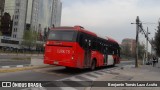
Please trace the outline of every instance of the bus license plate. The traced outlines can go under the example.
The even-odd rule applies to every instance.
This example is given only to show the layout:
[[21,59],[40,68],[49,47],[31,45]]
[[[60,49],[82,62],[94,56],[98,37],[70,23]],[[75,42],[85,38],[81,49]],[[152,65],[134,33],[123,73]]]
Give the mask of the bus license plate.
[[58,61],[54,61],[54,64],[59,64],[59,62]]

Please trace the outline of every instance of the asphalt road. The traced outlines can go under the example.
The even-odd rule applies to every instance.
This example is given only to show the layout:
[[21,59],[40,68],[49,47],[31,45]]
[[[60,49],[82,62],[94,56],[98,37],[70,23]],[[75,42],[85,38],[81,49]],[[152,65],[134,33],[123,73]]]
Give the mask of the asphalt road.
[[117,66],[118,66],[121,67],[119,66],[129,65],[133,65],[135,62],[133,58],[132,60],[126,61],[121,61],[119,65],[118,63]]
[[[100,77],[102,74],[103,76],[102,72],[103,70],[103,73],[108,73],[110,70],[118,68],[123,66],[128,65],[134,64],[134,62],[132,61],[122,61],[121,64],[119,64],[114,67],[109,67],[111,66],[107,67],[99,68],[93,71],[91,71],[88,69],[81,70],[79,69],[75,69],[69,70],[64,67],[59,66],[55,66],[47,68],[36,69],[30,70],[22,71],[7,73],[0,73],[0,81],[49,81],[62,80],[64,79],[69,80],[73,79],[73,81],[79,79],[77,80],[82,80],[87,81],[93,79],[91,78]],[[55,88],[48,89],[44,88],[46,89],[39,88],[41,89],[36,89],[36,90],[52,90],[50,89],[55,90],[65,90],[67,89],[62,87],[57,88],[59,87]],[[34,90],[35,89],[23,88],[12,88],[10,89],[9,90]],[[79,89],[69,88],[67,90],[83,90],[84,88]],[[115,73],[110,73],[113,74],[117,74]],[[7,87],[6,90],[7,90],[9,89]],[[4,87],[3,89],[5,90]],[[84,75],[85,73],[85,77]],[[1,87],[0,89],[2,89]],[[70,79],[67,79],[68,78]]]
[[[61,80],[66,79],[65,80],[69,81],[71,80],[67,78],[71,78],[73,77],[78,78],[78,80],[90,81],[94,76],[95,79],[95,77],[97,78],[101,76],[102,74],[103,76],[102,72],[100,72],[98,71],[104,70],[108,71],[114,68],[117,68],[115,67],[109,67],[103,68],[99,68],[93,71],[88,70],[90,69],[80,70],[75,69],[69,70],[64,68],[66,67],[62,67],[58,66],[56,67],[52,67],[48,68],[38,69],[24,71],[8,73],[4,73],[0,74],[0,81],[6,82],[7,81],[15,81],[13,82],[18,81],[49,81],[49,83],[45,83],[45,85],[50,86],[55,85],[52,83],[58,81],[56,80]],[[52,87],[48,88],[44,87],[46,88],[0,88],[0,89],[7,90],[84,90],[85,87],[78,87],[78,89],[77,89],[70,87]],[[90,76],[84,77],[85,76],[81,77],[83,76],[80,76],[84,74],[88,75]],[[104,71],[103,73],[105,73]],[[75,80],[77,80],[76,78]],[[90,74],[91,73],[93,74]],[[87,78],[88,77],[90,78]]]
[[[30,70],[17,72],[5,73],[1,73],[0,76],[0,80],[3,81],[49,81],[61,79],[63,78],[72,76],[88,72],[92,72],[88,69],[82,70],[76,69],[78,70],[72,69],[74,70],[69,70],[64,67],[58,66],[54,67],[56,66],[54,66],[49,68],[45,68]],[[116,66],[116,67],[120,67],[126,65],[133,64],[132,60],[131,62],[123,62],[123,63]],[[106,68],[102,67],[104,68],[99,68],[96,70],[107,69],[109,69],[114,67],[104,67]]]
[[64,67],[52,67],[50,68],[36,69],[32,70],[22,71],[17,72],[5,73],[0,74],[0,80],[3,81],[48,81],[48,80],[50,81],[59,79],[63,77],[67,76],[67,74],[62,76],[57,73],[62,73],[62,71],[64,75],[65,69]]

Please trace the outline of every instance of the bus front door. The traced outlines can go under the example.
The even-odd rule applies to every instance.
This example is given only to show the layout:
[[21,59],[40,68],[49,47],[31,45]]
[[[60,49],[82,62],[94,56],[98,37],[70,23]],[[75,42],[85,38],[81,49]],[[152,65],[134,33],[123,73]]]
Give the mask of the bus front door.
[[108,61],[108,52],[107,54],[108,48],[106,46],[104,49],[104,65],[107,65]]
[[86,67],[90,67],[91,63],[91,47],[90,49],[91,45],[91,40],[89,40],[85,39],[85,43],[84,46],[85,44],[84,48],[85,47],[84,60],[84,66]]

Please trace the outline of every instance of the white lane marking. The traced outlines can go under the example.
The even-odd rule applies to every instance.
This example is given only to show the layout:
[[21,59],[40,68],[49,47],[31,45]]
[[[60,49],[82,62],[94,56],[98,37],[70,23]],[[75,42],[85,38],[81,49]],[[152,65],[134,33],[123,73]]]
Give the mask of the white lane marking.
[[[69,79],[73,77],[80,76],[84,74],[90,74],[97,77],[97,78],[103,75],[100,75],[95,73],[93,73],[98,71],[93,71],[93,72],[87,72],[87,73],[79,74],[79,75],[70,76],[71,77],[63,78],[63,79],[60,79],[55,81],[62,81],[67,79]],[[111,70],[119,69],[117,67],[109,68],[109,69],[102,69],[104,72],[107,72],[110,73],[111,72]],[[106,73],[105,74],[106,74]]]
[[102,74],[102,75],[106,74],[106,73],[99,71],[95,71],[98,73]]
[[18,68],[25,67],[23,65],[19,65],[15,66]]
[[84,81],[75,77],[70,77],[72,78],[67,78],[70,79],[72,81]]
[[88,79],[93,80],[97,79],[95,77],[91,77],[87,75],[83,74],[85,75],[79,75],[81,76]]
[[40,88],[31,88],[31,90],[48,90],[42,87]]
[[[65,84],[64,85],[69,87],[60,87],[61,90],[77,90],[77,89],[69,86]],[[70,78],[63,79],[63,81],[64,81],[68,79],[71,81],[83,81],[74,77],[70,77]]]
[[78,90],[76,88],[68,87],[60,87],[61,90]]
[[104,72],[106,75],[106,73],[110,73],[112,71],[105,70],[101,71]]
[[92,73],[88,73],[90,74],[97,77],[102,76],[98,74],[97,74],[93,72]]
[[1,68],[10,68],[10,66],[1,66]]
[[42,87],[38,88],[25,88],[20,90],[48,90],[46,88]]

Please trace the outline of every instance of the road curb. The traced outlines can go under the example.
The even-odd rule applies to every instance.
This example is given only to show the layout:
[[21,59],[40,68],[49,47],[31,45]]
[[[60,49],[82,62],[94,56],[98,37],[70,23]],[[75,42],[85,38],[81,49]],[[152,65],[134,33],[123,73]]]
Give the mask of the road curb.
[[43,56],[43,54],[17,54],[5,53],[0,53],[0,55],[6,55],[4,56],[8,55],[19,56]]
[[20,68],[32,66],[33,65],[28,64],[26,65],[16,65],[4,66],[0,66],[0,69],[4,69],[15,68]]
[[4,68],[0,68],[0,73],[4,73],[15,72],[20,71],[29,70],[42,68],[52,67],[50,66],[45,66],[47,65],[43,66],[37,66],[27,65],[29,66],[25,65],[26,66],[22,65],[16,65],[16,67],[12,67],[12,68],[9,66],[5,66]]

